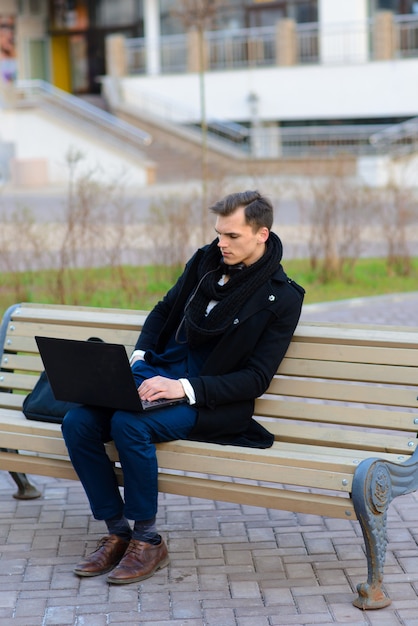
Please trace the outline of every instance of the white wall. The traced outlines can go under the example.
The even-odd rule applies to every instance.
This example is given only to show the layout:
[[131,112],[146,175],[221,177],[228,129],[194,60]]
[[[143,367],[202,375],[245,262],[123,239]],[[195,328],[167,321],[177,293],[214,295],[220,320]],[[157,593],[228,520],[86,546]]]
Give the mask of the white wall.
[[0,140],[15,143],[15,158],[18,163],[46,161],[47,177],[46,184],[59,185],[67,183],[69,171],[66,161],[66,156],[69,150],[76,150],[81,152],[84,156],[77,170],[78,174],[94,172],[94,180],[110,183],[123,177],[124,185],[132,187],[144,187],[147,183],[147,173],[145,164],[120,152],[109,147],[100,137],[100,131],[94,136],[79,131],[76,127],[54,121],[40,111],[10,110],[0,110]]
[[369,55],[368,46],[368,26],[367,22],[368,14],[367,0],[319,0],[318,7],[318,15],[321,43],[320,47],[321,63],[333,63],[336,56],[348,63],[361,63],[367,61]]
[[[398,61],[383,61],[344,66],[302,66],[218,72],[210,72],[205,75],[207,117],[240,121],[249,120],[248,94],[255,92],[259,99],[259,116],[261,121],[286,120],[393,117],[418,115],[418,58]],[[131,77],[122,78],[122,93],[126,102],[135,105],[148,102],[151,111],[158,111],[160,104],[167,117],[178,107],[177,119],[183,121],[185,112],[194,112],[195,119],[199,119],[199,76],[195,74]]]
[[357,161],[357,180],[359,184],[364,184],[370,187],[383,187],[389,185],[396,185],[400,188],[407,188],[418,189],[418,156],[414,154],[397,159],[391,159],[390,156],[367,156],[359,157]]
[[368,0],[318,0],[318,6],[319,22],[324,25],[339,23],[351,23],[357,21],[366,19],[368,12]]

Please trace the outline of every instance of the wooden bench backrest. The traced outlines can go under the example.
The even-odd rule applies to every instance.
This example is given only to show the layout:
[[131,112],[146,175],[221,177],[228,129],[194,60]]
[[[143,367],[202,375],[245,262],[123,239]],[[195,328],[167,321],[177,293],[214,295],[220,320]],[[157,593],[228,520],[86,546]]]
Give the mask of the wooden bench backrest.
[[[305,443],[311,445],[338,447],[349,450],[366,450],[374,454],[395,453],[402,460],[414,452],[416,445],[418,394],[418,329],[310,323],[300,323],[286,355],[265,396],[256,401],[256,415],[281,441],[297,445]],[[147,313],[127,310],[51,305],[23,304],[9,310],[10,318],[2,326],[0,340],[4,340],[0,377],[0,407],[20,410],[24,397],[33,387],[43,368],[34,337],[38,335],[80,339],[96,336],[106,341],[125,344],[128,354],[132,351]]]

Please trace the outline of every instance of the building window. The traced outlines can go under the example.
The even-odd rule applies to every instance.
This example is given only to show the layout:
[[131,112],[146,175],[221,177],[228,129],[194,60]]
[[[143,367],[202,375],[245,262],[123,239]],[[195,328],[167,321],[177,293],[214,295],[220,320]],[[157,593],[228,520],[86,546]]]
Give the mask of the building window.
[[19,15],[33,15],[31,16],[46,15],[47,4],[46,0],[18,0],[17,6]]
[[94,12],[94,26],[111,27],[119,25],[126,25],[136,23],[139,17],[138,0],[123,0],[123,2],[115,2],[115,0],[98,0],[93,4],[95,5]]
[[85,30],[88,26],[88,21],[89,23],[87,0],[51,0],[50,5],[50,16],[52,29],[63,30]]
[[382,10],[390,10],[397,14],[407,14],[418,13],[418,3],[414,0],[377,0],[377,9]]
[[43,4],[42,0],[30,0],[28,1],[29,11],[30,15],[39,15],[43,13]]
[[270,26],[282,18],[290,18],[294,20],[298,23],[317,22],[318,18],[318,4],[317,0],[284,0],[277,2],[256,2],[252,5],[246,7],[246,22],[249,27],[257,27]]

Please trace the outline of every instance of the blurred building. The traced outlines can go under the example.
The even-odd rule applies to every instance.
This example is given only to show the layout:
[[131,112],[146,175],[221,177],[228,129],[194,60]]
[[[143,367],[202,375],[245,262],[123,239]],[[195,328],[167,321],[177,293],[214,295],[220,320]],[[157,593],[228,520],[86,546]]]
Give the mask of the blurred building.
[[[164,71],[160,60],[156,64],[155,59],[166,37],[185,34],[191,27],[186,11],[183,7],[194,3],[175,0],[125,0],[118,2],[111,0],[2,0],[0,8],[1,32],[12,29],[15,37],[17,73],[19,78],[41,78],[72,93],[98,92],[100,88],[100,76],[106,73],[105,42],[107,35],[116,33],[124,35],[127,39],[144,38],[148,57],[144,68],[145,72]],[[205,22],[207,30],[233,33],[250,28],[257,29],[269,28],[281,21],[298,25],[318,23],[319,30],[344,24],[356,30],[381,10],[391,11],[394,16],[418,16],[418,2],[414,0],[292,0],[267,1],[251,0],[208,1],[202,0],[203,4],[214,9],[212,17]],[[8,64],[2,52],[1,60],[3,68]],[[3,20],[9,20],[9,27]]]
[[[155,138],[159,135],[155,120],[192,129],[203,127],[204,117],[218,138],[228,139],[255,158],[333,156],[335,152],[368,156],[378,144],[369,140],[389,131],[384,137],[402,138],[402,148],[415,149],[418,136],[418,0],[203,0],[199,3],[184,0],[0,0],[0,104],[13,98],[13,85],[29,79],[39,79],[65,92],[79,96],[103,94],[110,110],[149,132]],[[198,19],[191,9],[197,4],[205,7],[204,19]],[[161,126],[161,142],[166,137],[168,128]]]

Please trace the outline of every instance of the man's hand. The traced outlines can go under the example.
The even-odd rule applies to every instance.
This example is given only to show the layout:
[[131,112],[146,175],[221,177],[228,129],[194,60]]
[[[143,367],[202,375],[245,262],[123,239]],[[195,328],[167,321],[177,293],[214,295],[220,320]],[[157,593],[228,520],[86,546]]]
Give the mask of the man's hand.
[[144,381],[138,388],[139,395],[142,400],[153,401],[161,398],[170,399],[176,399],[185,397],[185,394],[183,386],[179,380],[172,379],[161,376],[155,376]]

